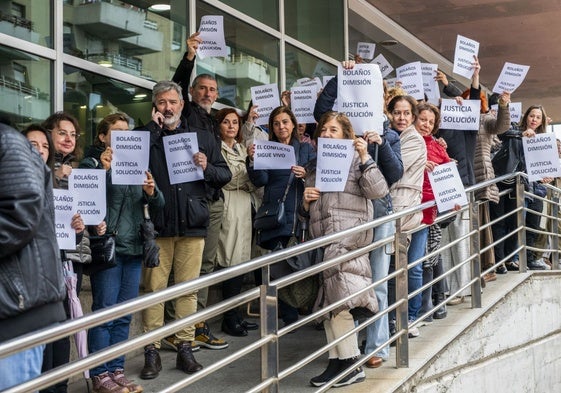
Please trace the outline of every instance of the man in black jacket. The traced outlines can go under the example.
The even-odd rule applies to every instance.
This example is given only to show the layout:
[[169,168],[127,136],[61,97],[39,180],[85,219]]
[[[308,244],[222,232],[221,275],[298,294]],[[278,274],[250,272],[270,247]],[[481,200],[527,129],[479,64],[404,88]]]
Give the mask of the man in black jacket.
[[[22,134],[0,123],[0,207],[0,343],[65,320],[66,317],[63,306],[65,291],[60,253],[57,244],[54,219],[54,205],[51,172],[35,149]],[[0,359],[0,391],[40,376],[44,345],[40,345]]]
[[[162,81],[155,85],[153,91],[153,102],[155,107],[151,121],[145,128],[151,132],[150,145],[150,169],[165,199],[165,206],[162,212],[154,214],[153,220],[159,235],[156,241],[160,247],[160,266],[147,270],[145,276],[145,291],[154,292],[166,288],[171,270],[173,270],[175,283],[180,283],[199,277],[202,256],[209,220],[208,202],[212,197],[212,190],[220,188],[231,180],[231,172],[221,154],[220,147],[213,135],[203,130],[189,126],[181,114],[184,102],[180,86],[170,81]],[[188,182],[172,184],[169,177],[163,137],[187,132],[196,133],[199,151],[193,155],[193,164],[202,168],[204,175],[204,179]],[[176,364],[179,369],[189,374],[198,371],[203,368],[195,359],[192,353],[195,329],[191,326],[176,333],[173,341],[178,351]],[[143,380],[157,377],[162,366],[158,352],[160,341],[145,347],[145,364],[140,376]],[[155,305],[144,310],[143,315],[144,332],[160,328],[164,322],[164,312],[163,305]],[[191,293],[176,298],[175,313],[177,320],[197,312],[197,293]]]
[[[212,106],[218,97],[218,88],[216,79],[211,74],[201,74],[195,77],[190,87],[189,84],[194,67],[197,47],[202,41],[199,36],[200,32],[195,32],[186,39],[187,51],[177,68],[172,80],[180,85],[184,96],[187,96],[187,91],[191,96],[191,100],[185,103],[182,112],[189,126],[205,130],[216,138],[219,147],[221,143],[219,128],[215,118],[211,114]],[[205,243],[200,275],[212,273],[215,269],[219,234],[224,208],[223,194],[220,188],[214,188],[209,203],[210,220],[208,228],[208,234]],[[227,342],[214,336],[205,322],[196,325],[195,343],[210,349],[223,349],[229,346]],[[208,288],[204,288],[198,291],[198,310],[207,307]],[[252,328],[257,329],[257,324],[250,324]]]

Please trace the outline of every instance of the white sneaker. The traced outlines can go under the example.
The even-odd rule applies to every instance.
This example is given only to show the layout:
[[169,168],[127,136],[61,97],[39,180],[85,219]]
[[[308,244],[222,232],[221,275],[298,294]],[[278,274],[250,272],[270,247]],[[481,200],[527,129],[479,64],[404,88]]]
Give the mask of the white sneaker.
[[356,383],[362,382],[364,381],[366,376],[364,371],[362,367],[358,367],[345,377],[341,380],[333,385],[333,387],[340,387],[350,385]]
[[[420,335],[420,333],[418,327],[409,327],[408,332],[408,337],[411,338],[419,337]],[[408,326],[409,324],[409,326],[414,322],[416,322],[413,320],[409,320]]]

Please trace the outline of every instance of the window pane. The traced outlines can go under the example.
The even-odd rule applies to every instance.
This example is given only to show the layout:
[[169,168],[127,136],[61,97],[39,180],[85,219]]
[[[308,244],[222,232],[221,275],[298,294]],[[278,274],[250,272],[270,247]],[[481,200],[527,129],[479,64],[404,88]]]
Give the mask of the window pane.
[[327,7],[325,0],[310,0],[306,1],[296,0],[285,0],[285,30],[288,35],[336,59],[345,59],[344,46],[344,11],[344,1],[340,0],[330,0]]
[[[51,1],[47,0],[29,0],[3,1],[0,1],[0,32],[14,37],[52,48],[51,29]],[[33,7],[30,6],[33,2]]]
[[295,85],[297,80],[303,78],[312,78],[318,76],[321,80],[323,76],[335,76],[338,69],[334,66],[293,46],[287,44],[285,53],[286,61],[286,83],[287,89]]
[[116,70],[155,81],[172,78],[170,67],[178,63],[185,48],[187,8],[187,2],[183,0],[171,0],[171,10],[158,12],[145,8],[149,3],[144,1],[103,1],[81,0],[64,6],[64,52]]
[[64,71],[65,86],[64,97],[64,110],[72,114],[78,119],[84,138],[79,138],[82,146],[88,146],[92,143],[97,125],[101,119],[111,113],[122,112],[128,115],[133,121],[135,127],[149,122],[151,118],[151,91],[99,75],[77,69],[66,65]]
[[278,4],[278,0],[222,0],[223,3],[260,21],[272,28],[278,30],[279,26]]
[[33,122],[41,122],[51,114],[51,84],[52,66],[51,61],[7,47],[0,46],[0,57],[2,65],[0,69],[0,116],[15,127],[21,129]]
[[208,73],[216,77],[221,94],[217,101],[240,108],[246,109],[250,100],[250,87],[265,84],[278,83],[279,43],[277,39],[268,35],[237,19],[227,15],[215,8],[205,4],[199,3],[197,10],[197,19],[199,23],[202,15],[223,15],[226,43],[230,51],[226,58],[207,58],[197,60],[197,74]]

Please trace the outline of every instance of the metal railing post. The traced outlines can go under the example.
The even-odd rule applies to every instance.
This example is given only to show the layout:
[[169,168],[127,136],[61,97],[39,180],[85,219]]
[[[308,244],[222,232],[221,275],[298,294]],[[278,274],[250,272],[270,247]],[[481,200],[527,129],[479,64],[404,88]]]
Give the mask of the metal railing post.
[[523,273],[527,271],[527,262],[526,239],[525,218],[524,209],[525,205],[525,201],[524,190],[525,192],[524,184],[522,176],[519,173],[516,178],[515,187],[516,194],[517,218],[517,226],[518,228],[522,227],[523,229],[518,231],[518,235],[517,238],[519,246],[523,246],[522,250],[519,253],[519,272]]
[[547,194],[551,196],[551,216],[555,218],[551,220],[551,230],[552,234],[551,239],[551,248],[553,251],[551,252],[550,261],[552,265],[552,270],[557,270],[560,268],[559,263],[559,240],[558,236],[559,232],[559,218],[559,206],[560,200],[558,191],[552,192],[549,189]]
[[479,206],[475,197],[475,193],[471,193],[469,196],[469,211],[470,231],[472,234],[470,237],[470,256],[475,256],[471,261],[470,265],[471,267],[471,278],[472,280],[477,277],[478,279],[472,283],[471,288],[472,300],[472,308],[481,308],[482,303],[481,300],[481,275],[481,258],[480,243],[479,220]]
[[[262,284],[260,287],[260,309],[261,337],[278,333],[278,289],[276,285],[270,285],[270,270],[268,265],[261,269],[262,275]],[[279,389],[279,382],[278,378],[279,372],[279,357],[278,338],[261,347],[261,379],[264,381],[270,378],[274,378],[275,382],[262,391],[265,393],[278,393]]]
[[[396,308],[396,327],[399,332],[403,329],[408,329],[408,272],[407,268],[408,262],[407,260],[408,238],[407,234],[402,233],[402,220],[401,218],[396,221],[395,252],[394,251],[395,268],[396,271],[403,269],[401,273],[396,276],[395,281],[395,296],[396,302],[406,300]],[[409,366],[408,357],[408,333],[399,336],[396,346],[396,364],[398,368],[404,368]]]

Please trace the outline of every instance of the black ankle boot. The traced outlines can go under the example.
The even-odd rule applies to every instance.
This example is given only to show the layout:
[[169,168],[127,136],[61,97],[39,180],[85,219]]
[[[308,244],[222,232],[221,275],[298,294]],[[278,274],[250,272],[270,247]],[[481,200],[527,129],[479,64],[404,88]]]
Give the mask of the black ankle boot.
[[192,350],[192,343],[189,341],[182,341],[177,345],[178,351],[176,361],[176,368],[184,372],[189,374],[194,373],[201,370],[204,367],[196,361],[193,355]]
[[228,335],[241,337],[242,336],[247,336],[248,333],[246,328],[239,323],[237,319],[233,319],[227,318],[225,317],[222,322],[221,330]]
[[310,384],[313,386],[319,387],[325,384],[334,378],[339,372],[341,368],[342,361],[337,358],[331,359],[330,357],[328,365],[326,369],[323,373],[318,376],[314,377],[310,380]]
[[[433,314],[433,318],[436,319],[443,319],[447,317],[447,312],[446,305],[443,305],[443,306],[437,309]],[[444,301],[446,296],[442,293],[440,293],[435,296],[433,300],[435,305],[440,303]]]
[[256,323],[247,321],[242,319],[239,324],[247,330],[257,330],[259,327],[260,326]]
[[162,368],[160,356],[158,351],[153,344],[152,344],[145,347],[145,353],[144,351],[145,361],[144,366],[140,373],[140,379],[153,379],[157,377]]

